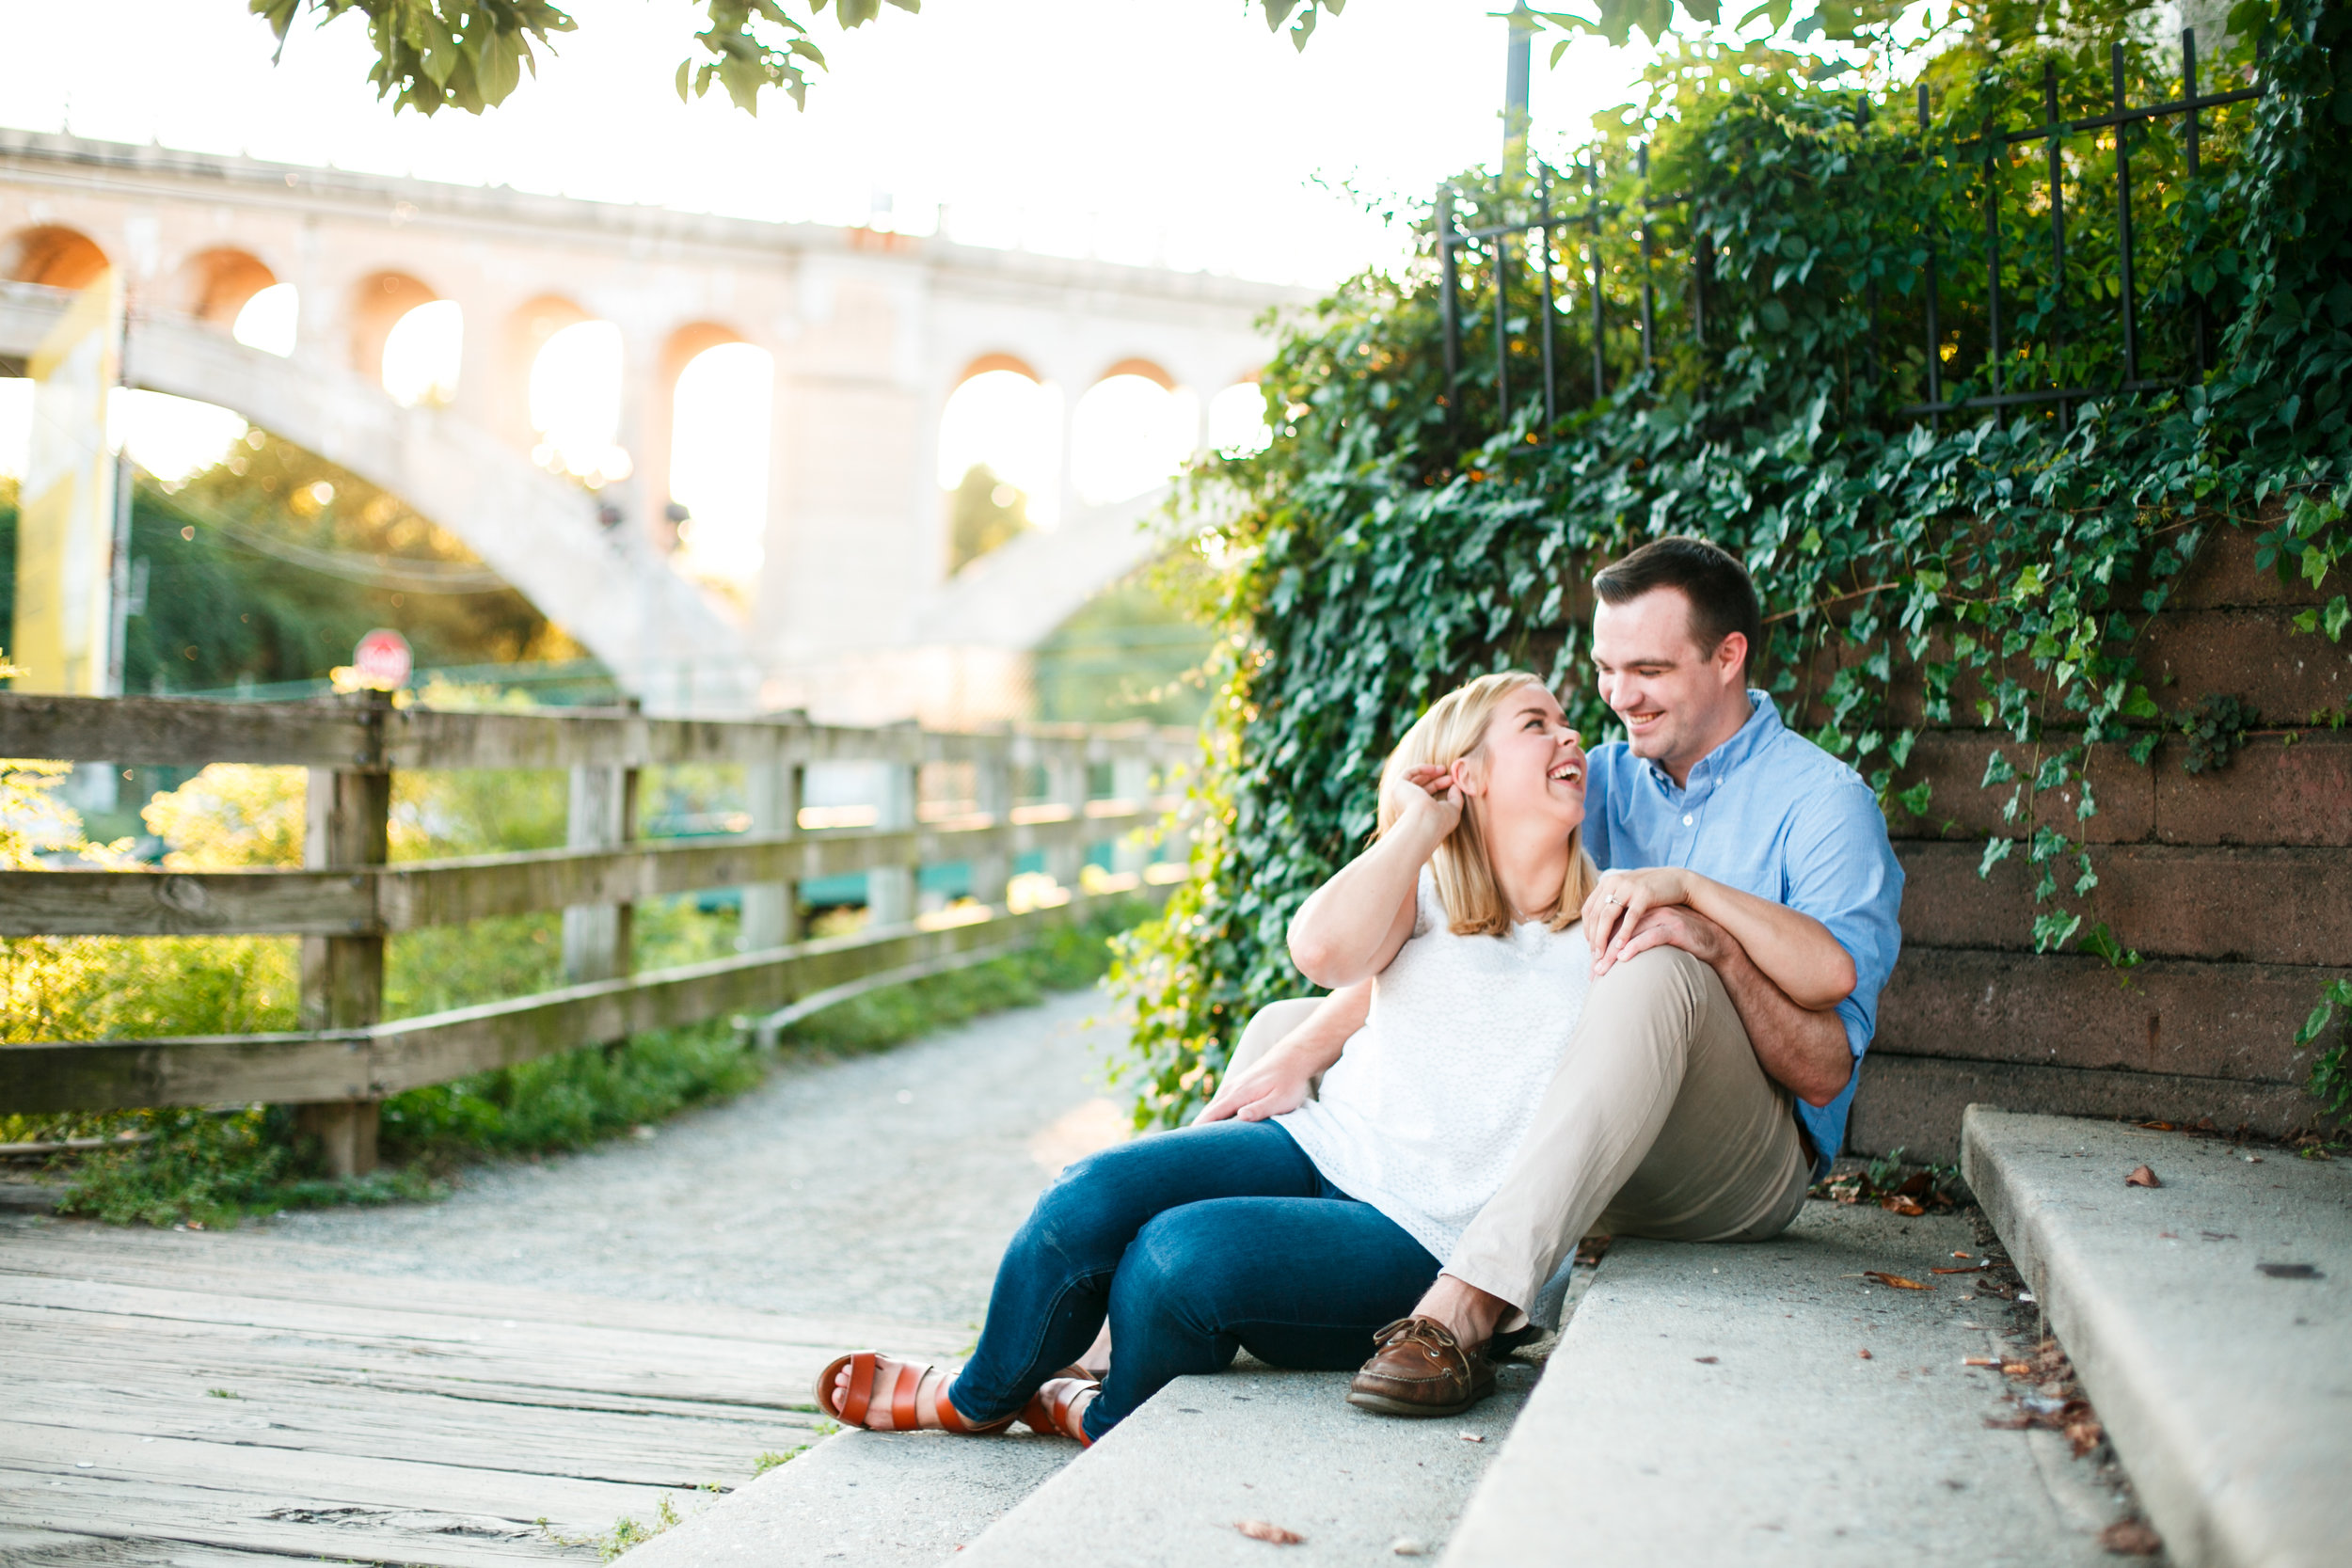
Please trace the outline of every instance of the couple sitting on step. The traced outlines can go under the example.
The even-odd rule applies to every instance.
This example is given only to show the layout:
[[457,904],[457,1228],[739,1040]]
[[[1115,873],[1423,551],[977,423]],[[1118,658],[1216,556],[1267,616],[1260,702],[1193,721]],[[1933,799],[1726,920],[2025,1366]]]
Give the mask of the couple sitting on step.
[[[1216,1096],[1191,1127],[1140,1137],[1072,1164],[1041,1196],[1002,1259],[977,1349],[957,1372],[863,1352],[819,1375],[818,1403],[847,1425],[983,1433],[1023,1422],[1090,1444],[1175,1377],[1224,1369],[1242,1347],[1274,1367],[1356,1370],[1348,1401],[1387,1415],[1453,1416],[1491,1392],[1497,1358],[1557,1319],[1576,1245],[1588,1231],[1695,1241],[1763,1240],[1787,1227],[1841,1144],[1855,1075],[1897,949],[1901,876],[1871,790],[1854,771],[1784,726],[1772,700],[1743,678],[1763,632],[1755,588],[1737,559],[1708,543],[1677,536],[1651,542],[1598,574],[1591,646],[1600,691],[1628,736],[1585,753],[1552,691],[1519,671],[1485,675],[1441,698],[1403,737],[1382,773],[1375,841],[1301,906],[1288,934],[1296,967],[1332,995],[1269,1006],[1253,1021]],[[1074,1364],[1108,1321],[1110,1357],[1100,1380]]]

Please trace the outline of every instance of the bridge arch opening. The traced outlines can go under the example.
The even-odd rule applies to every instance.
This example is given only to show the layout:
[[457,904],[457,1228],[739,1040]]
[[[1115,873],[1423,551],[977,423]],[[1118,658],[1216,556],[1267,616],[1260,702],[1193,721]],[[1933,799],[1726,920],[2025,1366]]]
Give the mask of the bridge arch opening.
[[1071,421],[1071,480],[1081,499],[1092,504],[1104,504],[1135,497],[1170,480],[1197,447],[1200,418],[1199,398],[1153,362],[1131,358],[1113,365],[1073,405]]
[[176,303],[187,313],[229,331],[238,342],[282,356],[290,356],[295,345],[299,310],[299,297],[294,285],[279,281],[266,264],[248,252],[232,247],[214,247],[191,257],[177,270]]
[[738,583],[755,577],[763,563],[768,514],[775,374],[774,356],[714,324],[695,324],[674,334],[664,356],[665,368],[673,368],[667,489],[673,502],[688,514],[677,525],[682,566],[692,575]]
[[532,455],[542,467],[578,478],[595,487],[629,477],[634,460],[617,442],[622,410],[624,355],[621,328],[610,321],[582,318],[549,333],[532,358],[528,389],[529,420],[539,438]]
[[16,231],[0,251],[0,269],[9,280],[72,290],[87,288],[109,269],[110,260],[99,245],[80,231],[61,226],[41,225]]
[[[941,489],[956,499],[950,512],[958,513],[983,505],[1004,515],[993,531],[982,520],[967,527],[960,515],[951,519],[951,531],[1009,534],[1030,523],[1049,529],[1057,521],[1061,452],[1061,393],[1023,360],[1006,354],[991,354],[972,361],[945,403],[939,423],[937,478]],[[976,538],[950,547],[955,563],[985,551]],[[974,486],[972,499],[963,495],[967,483]]]
[[462,309],[410,275],[384,271],[361,280],[354,289],[349,314],[353,368],[378,381],[389,395],[405,405],[446,404],[454,396],[462,363],[464,326]]
[[1265,416],[1263,388],[1255,378],[1238,381],[1223,388],[1209,401],[1206,413],[1207,445],[1211,451],[1229,456],[1245,456],[1263,451],[1272,443],[1272,432]]
[[216,325],[231,325],[246,302],[255,294],[278,282],[272,269],[251,253],[235,247],[214,247],[188,257],[176,271],[174,303],[186,313]]

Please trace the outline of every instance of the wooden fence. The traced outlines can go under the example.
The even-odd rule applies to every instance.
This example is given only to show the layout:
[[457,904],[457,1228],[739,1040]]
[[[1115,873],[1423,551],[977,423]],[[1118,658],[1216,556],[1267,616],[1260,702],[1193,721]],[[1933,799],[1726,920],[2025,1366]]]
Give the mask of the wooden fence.
[[[1085,903],[1078,876],[1087,848],[1158,820],[1167,776],[1197,745],[1188,730],[1046,725],[975,734],[815,725],[797,714],[741,721],[656,719],[625,712],[468,713],[396,707],[381,693],[269,705],[163,698],[72,698],[0,693],[0,756],[175,768],[227,761],[309,768],[304,866],[200,873],[62,869],[0,872],[0,936],[262,934],[302,938],[299,1030],[274,1034],[55,1042],[0,1047],[0,1111],[18,1113],[272,1102],[299,1104],[338,1173],[373,1167],[377,1101],[401,1090],[649,1029],[773,1010],[857,980],[929,972],[1018,947]],[[388,864],[392,769],[563,768],[570,771],[566,848]],[[385,939],[395,932],[555,908],[564,910],[564,990],[397,1021],[382,1019]],[[750,832],[718,838],[640,840],[636,833],[638,770],[685,763],[741,766],[749,793]],[[639,899],[739,887],[744,953],[735,958],[632,974],[629,909]],[[802,786],[810,765],[871,763],[882,780],[870,827],[804,828]],[[852,874],[866,877],[868,923],[850,936],[800,941],[795,884]],[[984,913],[916,915],[917,867],[964,862]],[[1070,899],[1017,915],[1004,906],[1015,858],[1038,850]],[[1127,848],[1104,891],[1161,888],[1182,873]],[[967,793],[922,808],[922,770],[953,766]],[[1107,764],[1111,796],[1091,799],[1090,773]],[[1043,800],[1016,800],[1021,781],[1042,774]]]

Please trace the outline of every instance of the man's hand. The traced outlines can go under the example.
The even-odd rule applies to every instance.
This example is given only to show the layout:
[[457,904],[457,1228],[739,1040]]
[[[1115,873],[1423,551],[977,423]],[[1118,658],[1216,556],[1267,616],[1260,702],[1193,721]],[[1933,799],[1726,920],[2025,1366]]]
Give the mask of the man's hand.
[[1620,963],[1654,946],[1668,945],[1680,948],[1720,971],[1737,955],[1744,959],[1744,953],[1721,926],[1681,905],[1652,905],[1638,919],[1628,922],[1607,952],[1608,963]]
[[1297,1109],[1309,1100],[1312,1077],[1324,1069],[1290,1049],[1287,1037],[1238,1074],[1228,1077],[1195,1119],[1197,1125],[1226,1119],[1256,1121]]
[[1843,1090],[1854,1068],[1843,1020],[1834,1008],[1816,1010],[1800,1006],[1755,964],[1743,947],[1721,926],[1684,906],[1654,906],[1622,938],[1614,961],[1619,963],[1652,946],[1670,945],[1690,953],[1717,971],[1765,1073],[1810,1105],[1826,1105]]

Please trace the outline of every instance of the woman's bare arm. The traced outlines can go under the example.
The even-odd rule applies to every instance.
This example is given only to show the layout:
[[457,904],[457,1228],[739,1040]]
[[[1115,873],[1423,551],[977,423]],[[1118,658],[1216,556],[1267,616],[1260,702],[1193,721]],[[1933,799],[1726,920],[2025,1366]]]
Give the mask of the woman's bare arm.
[[1306,1101],[1312,1079],[1337,1063],[1348,1039],[1362,1027],[1369,1015],[1372,985],[1368,980],[1329,994],[1303,1022],[1241,1072],[1222,1081],[1210,1102],[1196,1118],[1197,1123],[1225,1119],[1258,1120],[1295,1109]]
[[1294,964],[1312,983],[1337,990],[1365,981],[1384,969],[1412,932],[1419,872],[1460,818],[1461,798],[1446,771],[1414,768],[1384,786],[1384,795],[1395,802],[1399,813],[1387,833],[1336,874],[1301,905],[1290,925],[1287,942]]

